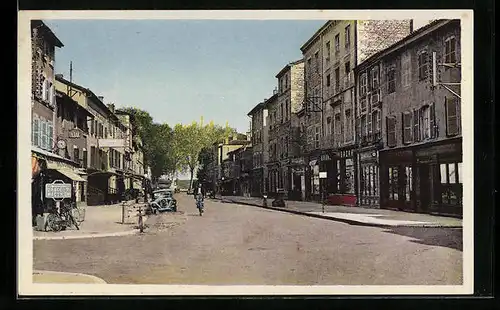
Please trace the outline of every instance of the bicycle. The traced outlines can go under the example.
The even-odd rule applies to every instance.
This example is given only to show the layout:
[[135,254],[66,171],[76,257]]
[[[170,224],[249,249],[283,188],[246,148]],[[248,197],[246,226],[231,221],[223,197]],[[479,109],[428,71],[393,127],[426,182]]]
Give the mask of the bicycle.
[[77,220],[73,216],[71,210],[73,209],[71,203],[66,203],[61,207],[57,208],[53,208],[50,213],[47,217],[47,221],[45,227],[46,231],[48,226],[53,232],[58,232],[74,225],[78,231],[79,227]]

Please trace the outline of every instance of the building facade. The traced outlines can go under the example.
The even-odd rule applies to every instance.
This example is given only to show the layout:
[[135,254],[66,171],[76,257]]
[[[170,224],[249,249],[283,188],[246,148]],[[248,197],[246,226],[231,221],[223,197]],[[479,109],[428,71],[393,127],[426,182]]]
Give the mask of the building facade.
[[[461,79],[460,39],[461,29],[459,20],[439,20],[428,24],[401,41],[372,58],[368,67],[378,67],[381,71],[380,101],[382,102],[382,116],[381,127],[386,131],[381,135],[383,146],[380,152],[380,207],[385,208],[419,212],[461,216],[462,210],[463,177],[460,85]],[[362,181],[367,179],[367,170],[360,175]],[[436,71],[433,70],[433,55],[436,56]],[[366,70],[360,73],[365,74]]]
[[300,177],[303,167],[303,162],[299,160],[300,151],[296,142],[296,138],[298,126],[298,121],[297,112],[301,109],[304,98],[304,61],[303,59],[287,64],[276,76],[278,83],[278,93],[277,106],[278,112],[275,124],[275,131],[279,161],[279,170],[282,192],[287,199],[301,200],[301,191],[302,185]]
[[356,205],[356,176],[355,153],[356,147],[355,124],[355,85],[353,69],[358,63],[409,34],[411,30],[411,20],[388,20],[374,21],[337,20],[328,22],[321,28],[301,48],[305,62],[304,128],[307,143],[306,148],[306,199],[317,200],[327,199],[331,204]]
[[32,81],[31,104],[31,138],[32,160],[32,212],[33,218],[48,211],[49,208],[54,206],[53,199],[45,199],[45,186],[46,184],[66,176],[49,166],[59,163],[72,167],[73,162],[56,154],[55,133],[54,129],[56,121],[57,109],[55,87],[54,89],[55,74],[54,70],[55,64],[55,49],[63,47],[62,43],[45,23],[39,20],[33,20],[31,23],[31,40],[32,46],[31,73]]
[[253,196],[260,197],[267,192],[267,185],[266,181],[267,177],[267,168],[266,164],[269,159],[268,140],[269,136],[268,115],[268,110],[265,105],[265,102],[261,102],[254,107],[247,115],[251,118],[251,127],[250,129],[251,133],[252,155],[252,184],[251,186],[252,190],[251,195]]

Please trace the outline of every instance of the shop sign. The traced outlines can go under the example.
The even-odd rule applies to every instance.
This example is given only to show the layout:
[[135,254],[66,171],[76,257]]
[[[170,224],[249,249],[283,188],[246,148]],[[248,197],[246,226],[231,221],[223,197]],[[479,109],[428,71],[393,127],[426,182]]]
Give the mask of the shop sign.
[[328,154],[322,154],[320,157],[320,161],[330,161],[331,159],[330,155]]
[[327,177],[327,173],[326,171],[324,172],[319,172],[319,178],[322,179],[326,179]]
[[360,160],[369,160],[376,159],[377,157],[377,152],[375,151],[370,152],[360,153]]
[[295,158],[291,160],[291,164],[298,165],[303,165],[304,163],[304,159],[302,158]]
[[68,137],[73,139],[80,138],[80,130],[76,128],[73,129],[68,132]]
[[67,198],[71,198],[72,196],[72,184],[70,183],[65,183],[61,180],[55,180],[55,181],[51,183],[47,183],[45,186],[45,197],[47,198],[51,198],[55,200],[61,200]]

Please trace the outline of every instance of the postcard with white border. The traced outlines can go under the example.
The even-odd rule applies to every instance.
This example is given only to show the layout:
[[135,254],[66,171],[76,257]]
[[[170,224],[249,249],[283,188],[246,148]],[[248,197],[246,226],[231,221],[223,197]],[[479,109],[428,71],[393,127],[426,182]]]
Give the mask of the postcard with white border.
[[[18,11],[18,295],[418,295],[473,294],[473,262],[473,10],[322,10],[242,11]],[[27,165],[31,160],[32,174],[30,188]]]

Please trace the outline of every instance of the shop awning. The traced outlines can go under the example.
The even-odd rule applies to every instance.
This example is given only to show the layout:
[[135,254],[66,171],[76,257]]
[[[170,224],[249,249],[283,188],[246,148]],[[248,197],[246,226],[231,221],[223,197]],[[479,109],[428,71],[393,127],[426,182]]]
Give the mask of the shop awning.
[[54,169],[56,170],[60,173],[66,176],[72,180],[74,181],[81,182],[85,182],[87,181],[74,172],[68,169],[62,168],[57,168],[59,169]]
[[62,166],[56,162],[48,161],[47,164],[47,169],[55,170],[69,178],[74,181],[82,182],[86,182],[86,180],[84,179],[75,172],[77,171],[73,171],[68,168],[64,167],[60,167]]

